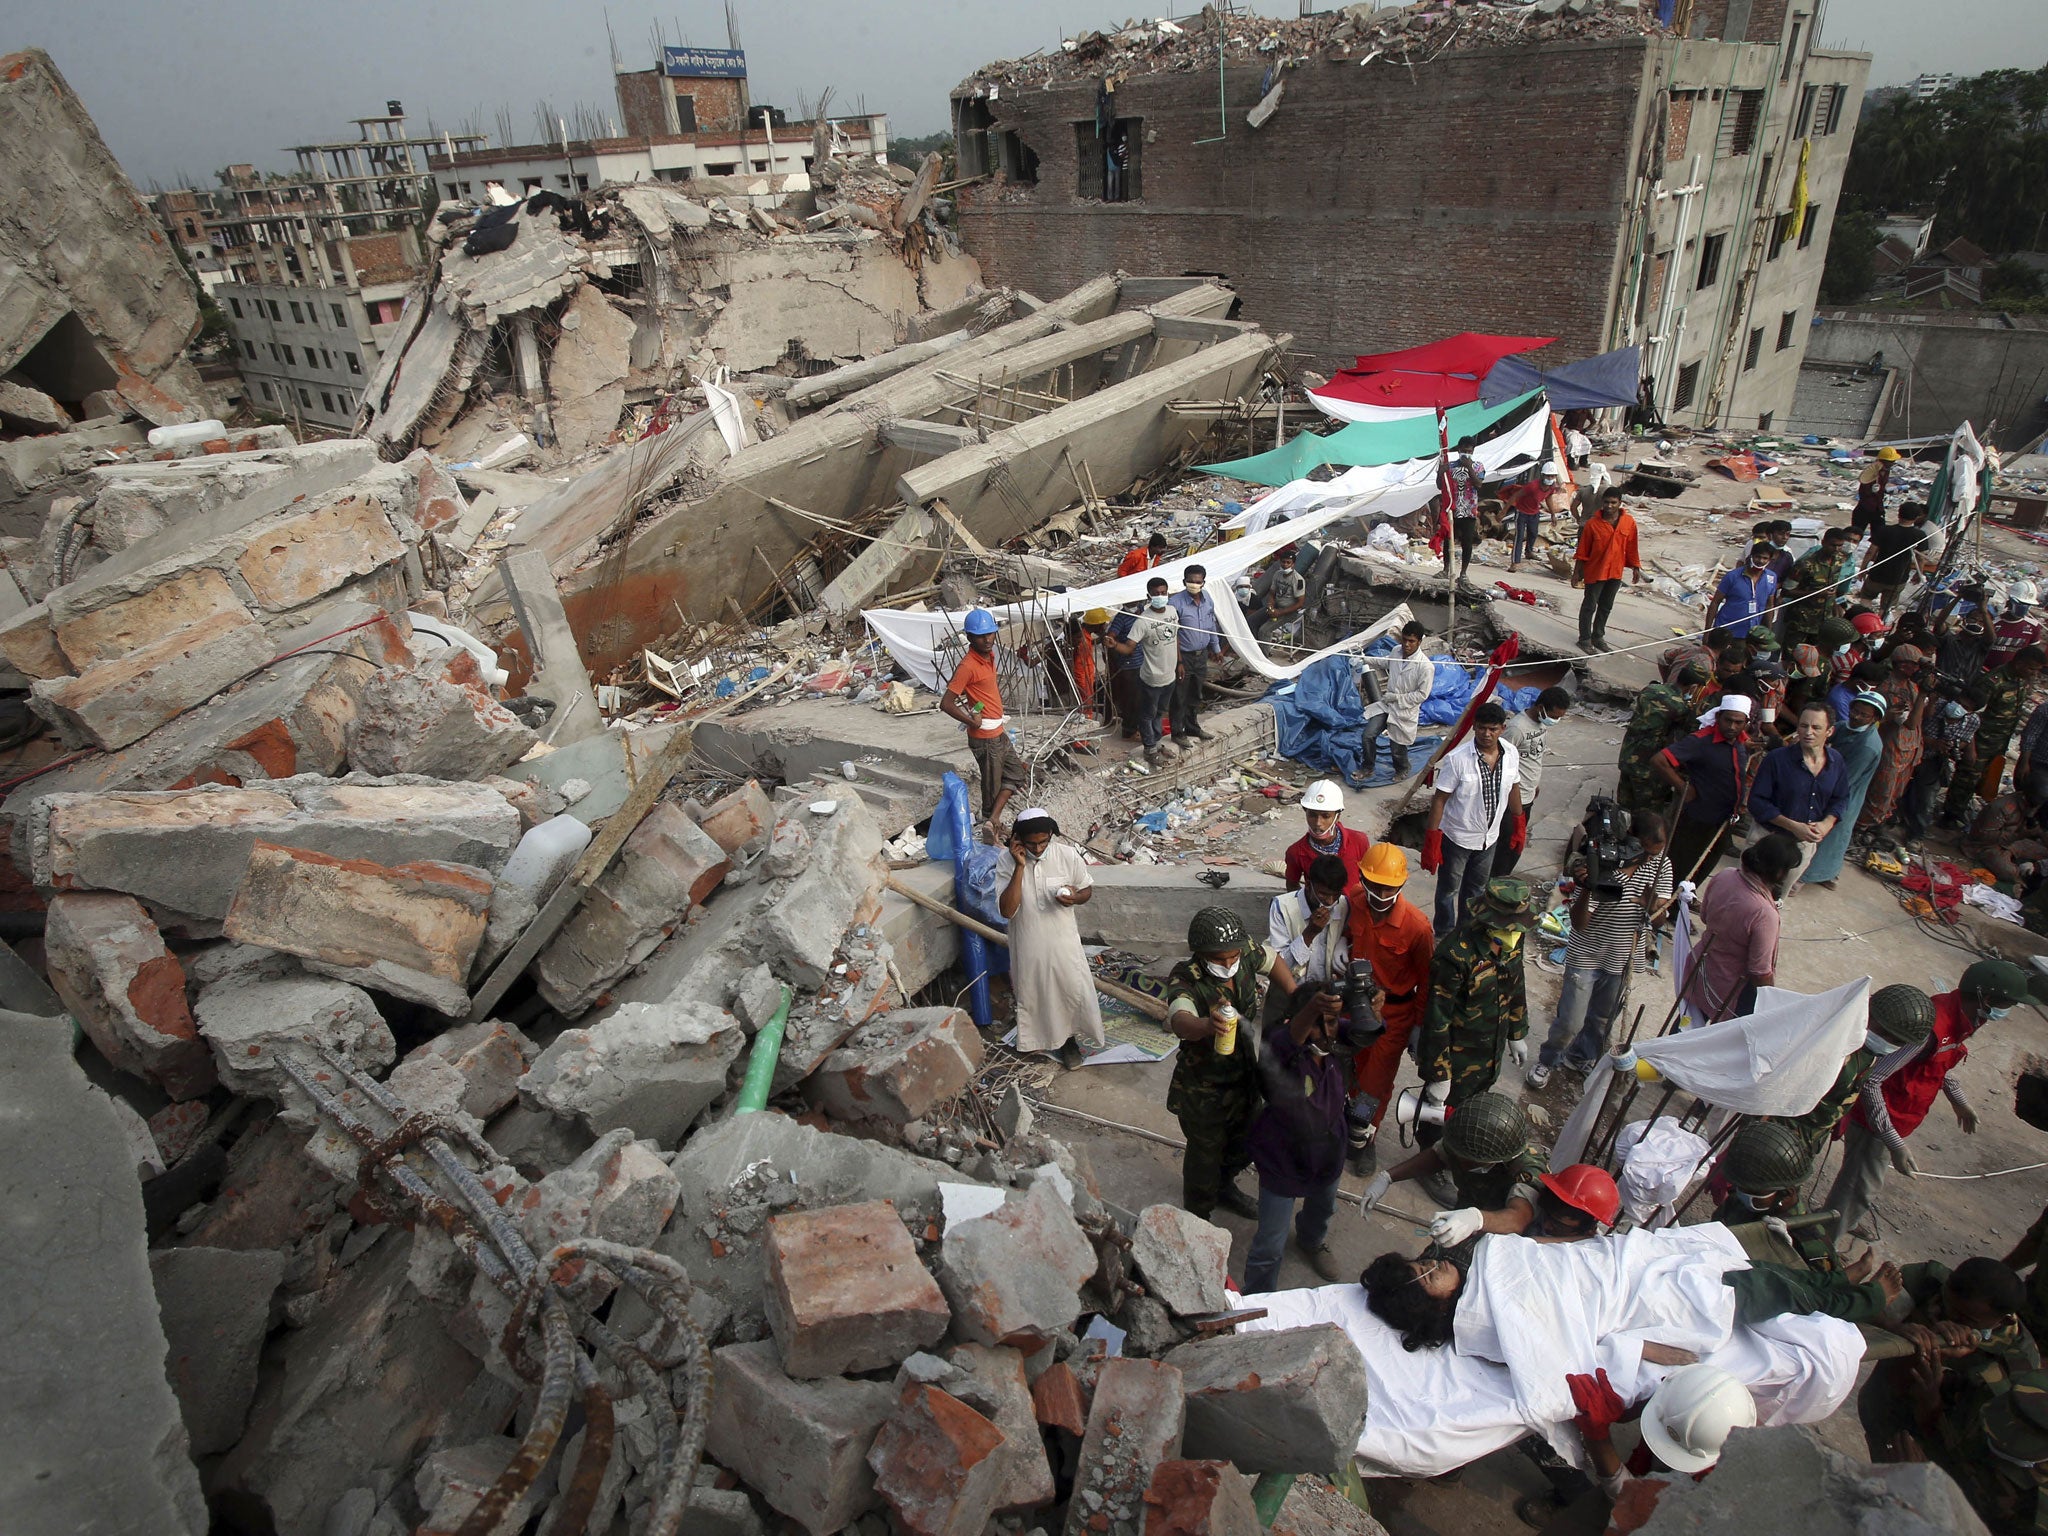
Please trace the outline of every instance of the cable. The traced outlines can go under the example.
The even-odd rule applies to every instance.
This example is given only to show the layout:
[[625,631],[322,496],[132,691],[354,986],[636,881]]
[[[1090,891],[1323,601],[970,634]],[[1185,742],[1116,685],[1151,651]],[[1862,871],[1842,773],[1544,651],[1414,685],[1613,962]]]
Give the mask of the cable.
[[2017,1173],[2032,1171],[2048,1167],[2048,1161],[2044,1161],[2017,1167],[1982,1173],[1968,1174],[1945,1174],[1923,1171],[1917,1172],[1916,1177],[1950,1181],[1965,1181],[1995,1178]]

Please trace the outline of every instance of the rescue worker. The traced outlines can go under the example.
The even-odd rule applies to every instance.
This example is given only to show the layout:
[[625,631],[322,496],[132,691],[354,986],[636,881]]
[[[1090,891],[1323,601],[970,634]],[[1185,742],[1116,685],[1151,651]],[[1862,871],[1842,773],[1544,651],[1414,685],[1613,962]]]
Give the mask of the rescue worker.
[[1956,1073],[1968,1055],[1968,1042],[1986,1023],[2003,1018],[2030,995],[2028,973],[2008,962],[1985,960],[1966,968],[1957,990],[1933,998],[1934,1020],[1928,1036],[1911,1053],[1896,1053],[1868,1075],[1849,1120],[1841,1169],[1824,1204],[1839,1213],[1834,1238],[1837,1245],[1863,1220],[1882,1185],[1886,1160],[1904,1176],[1913,1177],[1918,1170],[1904,1143],[1927,1116],[1938,1090],[1947,1098],[1965,1134],[1975,1134],[1978,1118],[1964,1097]]
[[1376,1168],[1376,1132],[1391,1096],[1403,1056],[1426,1008],[1435,940],[1429,918],[1401,893],[1409,872],[1405,854],[1395,845],[1381,841],[1366,853],[1348,900],[1347,931],[1351,959],[1369,961],[1386,997],[1381,1009],[1385,1027],[1380,1037],[1354,1060],[1354,1095],[1370,1096],[1374,1103],[1365,1110],[1373,1133],[1352,1154],[1352,1172],[1369,1176]]
[[968,646],[941,699],[941,712],[965,725],[981,782],[981,813],[993,839],[1007,801],[1028,782],[1024,762],[1010,739],[999,690],[995,657],[998,624],[990,612],[977,607],[968,614],[963,624]]
[[1926,1446],[1909,1437],[1898,1460],[1932,1460],[1949,1472],[1993,1536],[2017,1536],[2048,1531],[2048,1372],[2032,1371],[2015,1376],[2010,1390],[1985,1407],[1975,1433],[1954,1441],[1937,1429]]
[[1900,1275],[1913,1307],[1904,1320],[1888,1327],[1915,1345],[1914,1355],[1882,1361],[1858,1394],[1857,1409],[1874,1461],[1894,1460],[1900,1452],[1899,1435],[1939,1427],[1946,1438],[1961,1440],[1977,1432],[1990,1402],[2009,1391],[2015,1376],[2042,1368],[2038,1348],[2017,1315],[2025,1300],[2020,1278],[1999,1260],[1980,1256],[1964,1260],[1952,1270],[1936,1262],[1906,1265]]
[[1978,770],[1965,772],[1959,763],[1942,808],[1945,827],[1959,828],[1977,795],[1989,800],[1996,795],[2015,732],[2048,660],[2048,654],[2034,646],[2021,649],[2004,669],[1985,673],[1979,681],[1987,691],[1974,741]]
[[1825,619],[1840,612],[1844,589],[1841,584],[1848,575],[1853,555],[1849,528],[1827,528],[1819,545],[1797,561],[1779,589],[1776,611],[1780,621],[1779,637],[1785,645],[1818,642]]
[[1655,761],[1667,747],[1694,730],[1696,713],[1691,706],[1691,693],[1706,682],[1709,674],[1706,662],[1697,659],[1684,662],[1672,675],[1672,681],[1651,684],[1638,695],[1623,738],[1618,764],[1617,804],[1632,813],[1668,811],[1673,798],[1669,785],[1655,769]]
[[1372,842],[1367,834],[1341,824],[1345,803],[1342,789],[1334,780],[1320,779],[1310,784],[1300,802],[1306,824],[1306,834],[1287,848],[1284,858],[1285,883],[1289,891],[1299,888],[1314,857],[1327,854],[1340,858],[1350,879],[1356,880],[1360,863]]
[[1187,934],[1191,957],[1177,964],[1167,977],[1168,1026],[1179,1039],[1167,1102],[1180,1123],[1186,1143],[1183,1159],[1183,1206],[1193,1214],[1209,1220],[1218,1204],[1235,1214],[1256,1220],[1259,1206],[1235,1181],[1252,1160],[1246,1139],[1258,1112],[1261,1091],[1255,1039],[1260,1012],[1258,979],[1269,976],[1285,996],[1296,991],[1292,971],[1274,950],[1251,939],[1239,917],[1227,907],[1207,907],[1196,912]]
[[1441,1139],[1390,1169],[1377,1172],[1362,1194],[1362,1210],[1369,1214],[1394,1183],[1446,1174],[1457,1206],[1438,1213],[1431,1227],[1433,1239],[1446,1248],[1455,1248],[1483,1232],[1523,1233],[1534,1223],[1547,1166],[1544,1158],[1530,1143],[1529,1123],[1521,1105],[1502,1095],[1482,1092],[1464,1101],[1445,1116]]
[[[1731,1140],[1716,1174],[1730,1189],[1715,1211],[1711,1220],[1727,1225],[1767,1222],[1787,1223],[1807,1215],[1801,1193],[1816,1164],[1816,1153],[1808,1147],[1792,1124],[1783,1121],[1753,1120],[1743,1126]],[[1808,1265],[1827,1272],[1840,1267],[1824,1227],[1804,1227],[1779,1233]]]
[[1390,748],[1394,777],[1405,778],[1410,770],[1409,749],[1419,737],[1419,714],[1435,686],[1434,662],[1420,650],[1427,631],[1419,621],[1409,621],[1401,630],[1398,653],[1386,660],[1386,674],[1380,685],[1380,698],[1386,713],[1368,720],[1362,734],[1361,777],[1370,777],[1374,771],[1380,734],[1384,732]]
[[2042,1214],[2003,1261],[2016,1271],[2025,1271],[2026,1301],[2021,1314],[2022,1320],[2037,1340],[2048,1336],[2048,1246],[2048,1206],[2044,1206]]
[[1118,577],[1140,574],[1157,566],[1164,561],[1170,544],[1163,532],[1155,532],[1150,535],[1146,545],[1129,550],[1120,562],[1117,572]]
[[[1519,1069],[1526,1062],[1528,1022],[1522,937],[1534,920],[1534,899],[1528,882],[1516,876],[1489,880],[1474,903],[1471,916],[1438,944],[1432,958],[1430,999],[1416,1053],[1425,1101],[1453,1109],[1493,1088],[1504,1055]],[[1434,1142],[1435,1127],[1419,1127],[1418,1141]]]
[[1348,901],[1345,893],[1351,878],[1340,858],[1322,853],[1312,860],[1301,888],[1274,896],[1269,908],[1268,944],[1285,958],[1299,985],[1321,985],[1341,977],[1349,955],[1347,937]]
[[1611,1174],[1595,1165],[1573,1164],[1556,1173],[1546,1172],[1541,1175],[1535,1220],[1525,1232],[1525,1236],[1553,1241],[1575,1241],[1597,1236],[1614,1225],[1621,1211],[1619,1190]]
[[1835,1138],[1837,1126],[1863,1093],[1873,1070],[1894,1052],[1919,1047],[1935,1026],[1934,1002],[1923,991],[1908,984],[1893,984],[1875,991],[1869,999],[1866,1037],[1844,1060],[1833,1085],[1806,1114],[1779,1121],[1795,1133],[1811,1159],[1818,1161]]

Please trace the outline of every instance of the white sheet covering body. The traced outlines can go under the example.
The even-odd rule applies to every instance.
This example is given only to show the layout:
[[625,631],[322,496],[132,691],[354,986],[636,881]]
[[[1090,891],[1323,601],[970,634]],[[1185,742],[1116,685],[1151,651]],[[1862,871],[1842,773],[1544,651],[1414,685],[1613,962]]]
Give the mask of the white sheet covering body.
[[[1330,1321],[1344,1328],[1360,1349],[1368,1375],[1369,1411],[1355,1455],[1367,1475],[1436,1476],[1514,1443],[1531,1430],[1543,1433],[1560,1454],[1585,1468],[1584,1448],[1569,1421],[1571,1406],[1561,1358],[1541,1365],[1525,1350],[1525,1364],[1558,1370],[1546,1401],[1564,1417],[1533,1420],[1509,1366],[1448,1348],[1408,1352],[1395,1332],[1370,1313],[1362,1286],[1349,1283],[1244,1297],[1244,1306],[1266,1308],[1268,1316],[1239,1325],[1243,1332],[1282,1330]],[[1675,1290],[1652,1278],[1656,1292],[1641,1298],[1642,1315],[1680,1310],[1708,1276],[1724,1297],[1730,1327],[1720,1343],[1701,1356],[1746,1383],[1756,1398],[1761,1425],[1820,1422],[1839,1409],[1855,1386],[1864,1346],[1860,1329],[1836,1318],[1788,1315],[1748,1327],[1733,1326],[1733,1294],[1720,1275],[1747,1263],[1727,1229],[1710,1224],[1671,1231],[1633,1233],[1571,1245],[1539,1244],[1520,1238],[1488,1238],[1483,1245],[1564,1255],[1593,1269],[1618,1262],[1610,1255],[1572,1253],[1638,1239],[1632,1263],[1649,1272],[1669,1262]],[[1680,1325],[1682,1316],[1633,1335],[1634,1392],[1645,1397],[1667,1372],[1639,1361],[1643,1340],[1682,1342],[1659,1329]],[[1589,1335],[1570,1344],[1570,1352],[1600,1369],[1605,1338]],[[1715,1296],[1708,1309],[1717,1316],[1723,1301]],[[1572,1310],[1583,1315],[1583,1299],[1574,1297]],[[1608,1367],[1618,1390],[1631,1391]]]

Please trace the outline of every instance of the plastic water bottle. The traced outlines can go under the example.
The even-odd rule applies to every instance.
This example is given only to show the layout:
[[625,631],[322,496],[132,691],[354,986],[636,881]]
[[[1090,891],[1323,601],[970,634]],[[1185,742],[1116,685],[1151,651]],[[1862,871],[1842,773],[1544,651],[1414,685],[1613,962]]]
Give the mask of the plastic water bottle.
[[499,875],[499,883],[527,889],[538,902],[559,882],[592,838],[590,827],[566,811],[528,830],[516,847]]

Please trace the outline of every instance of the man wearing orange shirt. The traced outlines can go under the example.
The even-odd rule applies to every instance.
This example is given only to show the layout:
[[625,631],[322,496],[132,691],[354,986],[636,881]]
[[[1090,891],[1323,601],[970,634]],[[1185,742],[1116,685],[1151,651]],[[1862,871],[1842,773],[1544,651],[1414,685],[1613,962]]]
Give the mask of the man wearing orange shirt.
[[[1429,996],[1428,985],[1435,940],[1430,919],[1400,893],[1409,873],[1406,857],[1399,848],[1385,841],[1374,843],[1362,859],[1358,880],[1349,894],[1347,930],[1353,960],[1369,960],[1386,995],[1381,1011],[1385,1031],[1355,1058],[1355,1090],[1375,1100],[1370,1125],[1376,1134],[1411,1034],[1422,1022]],[[1376,1169],[1376,1142],[1368,1139],[1362,1149],[1353,1142],[1352,1170],[1368,1177]]]
[[1117,572],[1118,577],[1140,574],[1158,565],[1164,560],[1168,547],[1168,541],[1163,533],[1154,532],[1150,537],[1146,546],[1129,550],[1120,563]]
[[1628,570],[1634,583],[1640,584],[1642,575],[1636,525],[1624,506],[1621,490],[1612,487],[1604,493],[1595,516],[1585,523],[1575,554],[1573,586],[1585,588],[1579,618],[1578,641],[1581,651],[1611,649],[1605,639],[1605,631],[1624,570]]
[[995,658],[998,626],[991,613],[977,608],[969,613],[963,625],[968,648],[941,698],[940,710],[966,727],[981,781],[983,817],[992,830],[997,827],[1003,810],[1013,793],[1027,782],[1023,761],[1010,739],[998,685]]

